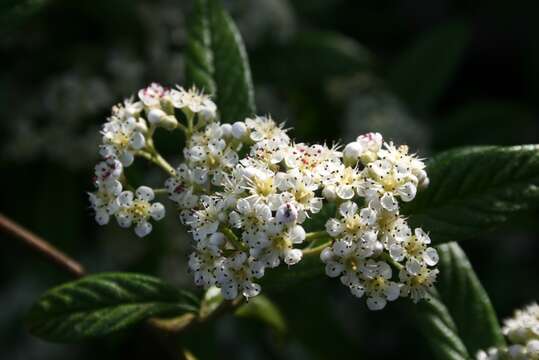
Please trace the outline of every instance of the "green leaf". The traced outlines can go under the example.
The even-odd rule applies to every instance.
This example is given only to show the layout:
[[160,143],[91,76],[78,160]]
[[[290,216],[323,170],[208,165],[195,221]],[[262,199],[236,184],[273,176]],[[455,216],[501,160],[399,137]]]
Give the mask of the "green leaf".
[[447,308],[440,299],[435,290],[426,300],[414,306],[415,313],[420,329],[431,348],[436,359],[441,360],[471,360],[471,357],[459,336],[457,328]]
[[27,324],[31,333],[36,336],[46,340],[58,342],[71,342],[101,336],[124,329],[152,316],[165,316],[172,315],[176,316],[188,312],[197,311],[197,299],[189,293],[174,288],[153,277],[138,274],[124,273],[104,273],[90,276],[58,286],[46,292],[31,309],[28,315]]
[[403,207],[403,213],[410,216],[409,221],[413,226],[420,226],[430,233],[434,243],[462,240],[472,238],[505,222],[513,215],[538,204],[539,196],[539,145],[525,145],[509,147],[486,146],[462,148],[448,151],[436,156],[428,163],[427,172],[431,181],[428,188],[418,193],[417,198]]
[[259,295],[252,298],[246,303],[241,306],[235,311],[235,315],[239,317],[252,319],[260,321],[265,324],[270,326],[273,330],[282,335],[286,332],[286,323],[283,316],[277,306],[269,299],[263,295]]
[[414,109],[418,111],[424,111],[430,109],[437,101],[447,86],[462,58],[470,40],[470,31],[467,25],[457,22],[444,24],[436,28],[417,41],[412,47],[407,50],[392,64],[388,70],[387,80],[395,92],[400,96]]
[[355,40],[337,33],[325,31],[310,31],[300,33],[287,44],[270,46],[255,54],[257,67],[254,71],[258,79],[264,81],[279,82],[288,86],[292,84],[308,84],[319,83],[326,79],[337,76],[343,77],[350,76],[362,71],[371,70],[373,66],[373,56],[370,51]]
[[241,120],[255,113],[254,93],[252,80],[246,52],[241,36],[233,21],[223,8],[219,0],[196,0],[188,29],[187,49],[185,54],[187,83],[194,85],[213,95],[219,109],[222,122],[232,122]]
[[504,346],[505,342],[495,313],[489,298],[479,281],[466,256],[457,243],[453,242],[438,246],[440,258],[439,268],[440,274],[437,284],[438,291],[432,290],[428,301],[423,301],[416,306],[415,312],[427,340],[430,344],[437,359],[472,359],[480,349],[484,349],[494,346]]
[[475,356],[478,350],[494,346],[505,346],[504,338],[493,307],[487,294],[476,275],[466,255],[457,243],[451,242],[437,247],[440,257],[439,267],[440,273],[437,286],[439,293],[455,322],[460,335],[470,354]]

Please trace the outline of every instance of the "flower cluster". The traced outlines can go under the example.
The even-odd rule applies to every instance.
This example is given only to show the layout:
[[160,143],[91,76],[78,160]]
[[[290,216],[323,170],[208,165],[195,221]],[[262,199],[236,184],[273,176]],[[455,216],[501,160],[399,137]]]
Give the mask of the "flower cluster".
[[[115,216],[120,226],[127,227],[134,223],[136,235],[144,236],[152,230],[150,219],[159,220],[164,216],[164,206],[153,202],[155,192],[147,186],[140,186],[135,192],[121,190],[126,181],[123,168],[130,165],[137,154],[161,166],[170,176],[165,182],[165,190],[178,209],[180,221],[187,226],[194,240],[194,250],[189,257],[189,266],[196,284],[207,288],[217,285],[226,299],[255,296],[261,291],[260,280],[266,271],[282,264],[291,268],[307,254],[320,257],[325,264],[327,276],[338,277],[358,297],[365,295],[369,309],[377,310],[400,296],[408,296],[418,302],[436,280],[438,256],[436,250],[430,246],[429,236],[420,228],[411,229],[399,211],[399,203],[412,201],[418,190],[428,185],[424,163],[408,151],[407,147],[384,142],[380,133],[363,134],[339,151],[339,147],[318,144],[310,145],[293,141],[284,127],[268,116],[257,116],[230,124],[217,121],[217,108],[210,98],[197,90],[169,89],[154,84],[138,92],[139,101],[128,100],[113,108],[113,114],[103,128],[102,161],[96,168],[96,192],[89,194],[98,224],[107,224],[111,215]],[[153,133],[158,126],[170,130],[180,128],[187,138],[182,161],[174,170],[159,154],[153,145]],[[307,234],[304,226],[315,216],[326,222],[325,229]],[[335,217],[329,217],[321,211],[324,206],[335,210]]]
[[114,215],[120,227],[129,227],[134,224],[135,233],[142,238],[151,232],[152,226],[149,220],[161,220],[165,214],[165,207],[159,202],[151,203],[156,195],[150,187],[142,186],[134,191],[123,191],[125,179],[124,168],[129,166],[134,162],[135,156],[140,155],[152,161],[159,162],[160,157],[153,146],[152,135],[157,127],[172,130],[180,126],[175,115],[175,108],[185,112],[187,117],[192,117],[192,111],[204,111],[206,118],[215,117],[215,105],[206,97],[200,95],[196,90],[174,89],[168,89],[154,83],[138,92],[138,100],[128,99],[112,108],[112,113],[105,123],[102,128],[102,142],[100,146],[100,154],[103,160],[96,165],[94,182],[95,191],[89,194],[91,207],[94,211],[96,222],[101,225],[107,224]]
[[[399,201],[408,202],[414,199],[418,189],[428,184],[423,162],[409,153],[406,146],[397,147],[390,143],[383,144],[382,135],[370,133],[358,137],[356,141],[345,146],[343,153],[343,163],[333,175],[332,180],[335,190],[324,189],[324,194],[333,193],[340,201],[335,218],[329,219],[326,224],[326,232],[334,239],[332,245],[324,249],[321,254],[321,259],[326,265],[326,274],[331,277],[340,277],[341,282],[350,289],[351,293],[358,297],[367,296],[367,306],[373,310],[383,309],[388,301],[392,301],[401,296],[410,296],[415,303],[425,297],[427,291],[435,282],[438,270],[434,268],[438,261],[438,255],[435,249],[429,246],[430,238],[421,228],[411,229],[408,225],[405,218],[399,214]],[[392,264],[398,271],[398,277],[393,278]]]
[[486,351],[480,351],[476,357],[479,360],[506,360],[516,359],[535,360],[539,359],[539,306],[536,304],[532,304],[521,310],[517,310],[512,318],[506,319],[504,322],[503,332],[507,339],[512,344],[505,348],[491,348]]

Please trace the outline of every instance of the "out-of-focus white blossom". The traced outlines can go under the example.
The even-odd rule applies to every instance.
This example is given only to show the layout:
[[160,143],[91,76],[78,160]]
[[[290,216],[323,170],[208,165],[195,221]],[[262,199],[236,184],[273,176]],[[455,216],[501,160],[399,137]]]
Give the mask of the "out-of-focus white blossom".
[[528,360],[539,360],[539,306],[534,303],[522,309],[516,310],[513,317],[506,319],[502,330],[510,345],[508,347],[500,348],[493,347],[486,350],[482,350],[477,353],[476,360],[519,360],[523,359]]

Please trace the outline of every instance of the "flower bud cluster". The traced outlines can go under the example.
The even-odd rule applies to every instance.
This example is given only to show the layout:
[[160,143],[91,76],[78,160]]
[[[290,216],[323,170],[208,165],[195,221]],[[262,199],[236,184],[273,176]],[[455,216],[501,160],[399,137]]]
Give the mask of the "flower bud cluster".
[[521,310],[516,310],[514,316],[504,321],[504,326],[502,330],[507,339],[510,344],[508,347],[500,348],[491,348],[486,351],[479,351],[476,357],[479,360],[539,360],[539,306],[536,304],[532,304]]

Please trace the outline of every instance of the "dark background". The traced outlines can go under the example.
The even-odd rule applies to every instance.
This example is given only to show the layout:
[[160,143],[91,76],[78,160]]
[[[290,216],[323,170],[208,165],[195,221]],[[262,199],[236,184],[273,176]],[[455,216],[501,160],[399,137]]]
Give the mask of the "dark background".
[[[365,131],[379,131],[392,140],[406,143],[425,158],[454,146],[482,144],[506,145],[538,142],[539,42],[538,2],[532,1],[469,1],[413,0],[398,1],[246,0],[226,2],[246,41],[253,73],[259,113],[272,113],[276,119],[294,127],[293,136],[303,141],[348,141]],[[139,1],[115,0],[83,1],[4,1],[0,6],[0,117],[0,211],[39,234],[83,263],[89,271],[141,271],[160,276],[180,286],[190,287],[191,280],[186,271],[187,236],[172,215],[146,239],[139,239],[130,231],[120,231],[115,224],[103,228],[94,223],[84,192],[91,189],[92,168],[97,159],[98,129],[113,105],[149,82],[157,81],[169,86],[183,81],[183,52],[190,2],[177,0]],[[227,316],[183,340],[199,358],[269,359],[404,358],[431,359],[430,353],[403,301],[391,304],[382,312],[367,312],[364,302],[353,297],[338,282],[323,278],[272,296],[287,320],[288,332],[282,337],[259,323]],[[65,346],[46,343],[27,335],[22,323],[23,314],[41,292],[70,278],[12,239],[0,233],[0,358],[5,359],[138,359],[167,356],[158,340],[143,328],[86,344]],[[501,229],[462,243],[501,318],[509,316],[513,310],[539,298],[537,224],[538,212],[517,217]],[[133,168],[136,179],[158,184],[161,176],[142,163]],[[178,153],[178,145],[171,136],[162,139],[164,152],[172,156]]]

